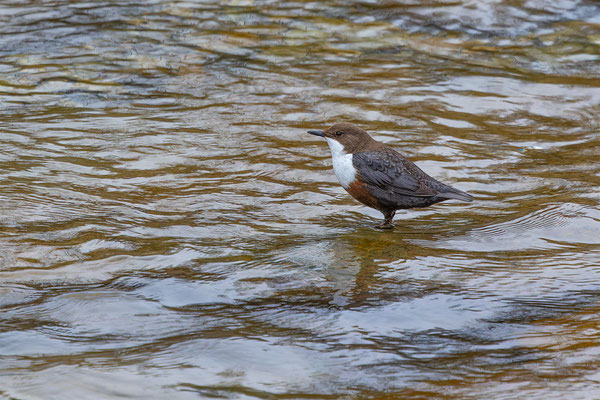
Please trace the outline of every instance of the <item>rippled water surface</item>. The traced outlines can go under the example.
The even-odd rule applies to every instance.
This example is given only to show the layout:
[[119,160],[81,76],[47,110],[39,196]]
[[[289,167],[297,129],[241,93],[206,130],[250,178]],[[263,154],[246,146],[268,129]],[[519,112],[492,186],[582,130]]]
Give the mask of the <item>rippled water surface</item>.
[[[0,8],[0,399],[196,399],[200,398],[293,399],[596,399],[600,397],[600,4],[594,1],[277,1],[1,1]],[[476,196],[472,204],[449,202],[398,214],[393,232],[373,229],[382,216],[354,201],[336,182],[327,145],[304,131],[325,128],[337,120],[354,122],[410,157],[431,175]]]

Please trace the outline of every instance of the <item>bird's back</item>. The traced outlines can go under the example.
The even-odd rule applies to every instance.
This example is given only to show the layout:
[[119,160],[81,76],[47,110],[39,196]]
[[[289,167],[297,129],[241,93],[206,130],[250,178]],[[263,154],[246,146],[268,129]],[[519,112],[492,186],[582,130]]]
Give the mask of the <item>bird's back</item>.
[[401,209],[419,207],[425,207],[449,199],[453,199],[470,202],[473,198],[468,194],[436,180],[421,170],[418,166],[398,152],[383,143],[376,141],[368,147],[354,154],[353,163],[374,196],[378,198],[382,208],[388,208]]

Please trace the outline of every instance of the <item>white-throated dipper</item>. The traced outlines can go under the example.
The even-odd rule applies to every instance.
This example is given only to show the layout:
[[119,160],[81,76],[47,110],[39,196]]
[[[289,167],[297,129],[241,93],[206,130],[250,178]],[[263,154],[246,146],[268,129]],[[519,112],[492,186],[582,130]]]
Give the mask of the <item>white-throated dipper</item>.
[[308,133],[325,138],[331,149],[333,169],[338,180],[347,192],[360,202],[383,213],[384,221],[378,228],[393,228],[392,220],[397,210],[428,206],[449,199],[453,199],[469,202],[473,199],[471,195],[442,183],[429,176],[412,162],[387,145],[374,139],[362,129],[350,123],[336,123],[325,131],[309,130]]

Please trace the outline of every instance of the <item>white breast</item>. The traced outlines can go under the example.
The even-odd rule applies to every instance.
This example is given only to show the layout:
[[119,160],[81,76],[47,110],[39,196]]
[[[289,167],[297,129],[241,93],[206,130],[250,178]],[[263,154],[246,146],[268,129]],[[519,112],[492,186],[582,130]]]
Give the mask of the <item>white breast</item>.
[[352,159],[353,155],[345,152],[343,146],[337,141],[330,138],[326,138],[327,142],[329,145],[332,155],[332,162],[335,175],[342,186],[346,189],[349,187],[350,183],[354,181],[356,176],[356,171],[352,163]]

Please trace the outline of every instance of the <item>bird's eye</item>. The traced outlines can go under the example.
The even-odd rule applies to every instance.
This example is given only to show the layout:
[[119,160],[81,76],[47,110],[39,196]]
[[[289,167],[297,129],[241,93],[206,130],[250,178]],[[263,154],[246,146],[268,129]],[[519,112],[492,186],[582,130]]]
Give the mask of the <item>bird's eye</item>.
[[344,133],[341,131],[337,131],[336,130],[335,135],[339,137],[340,136]]

